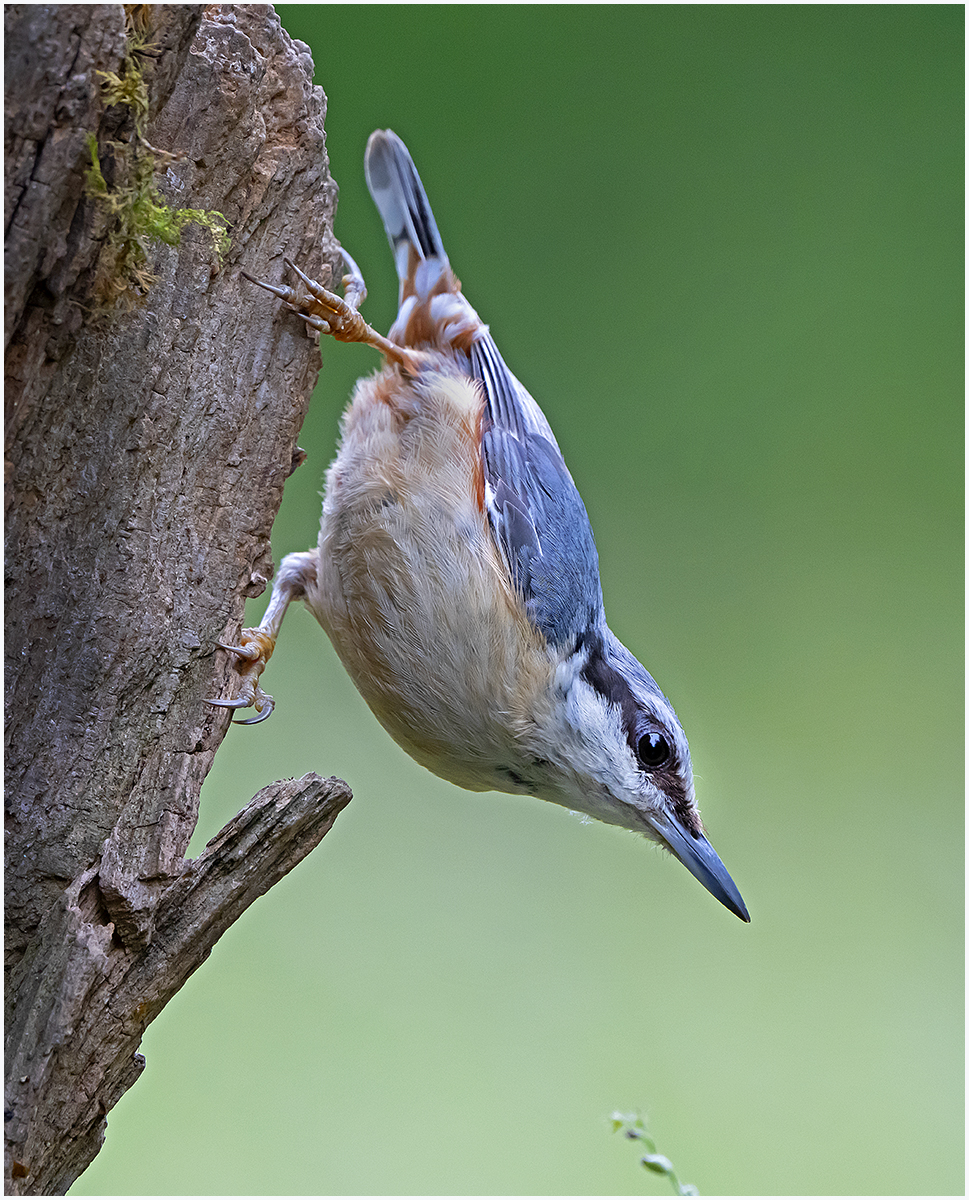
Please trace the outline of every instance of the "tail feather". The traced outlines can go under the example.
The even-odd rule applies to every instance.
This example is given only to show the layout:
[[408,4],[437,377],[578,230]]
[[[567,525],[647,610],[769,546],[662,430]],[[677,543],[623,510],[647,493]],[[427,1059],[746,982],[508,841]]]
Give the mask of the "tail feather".
[[413,271],[412,249],[421,260],[437,257],[446,266],[447,257],[424,189],[408,150],[400,138],[390,130],[377,130],[369,138],[365,158],[365,170],[368,187],[380,214],[393,251],[398,275],[402,284]]

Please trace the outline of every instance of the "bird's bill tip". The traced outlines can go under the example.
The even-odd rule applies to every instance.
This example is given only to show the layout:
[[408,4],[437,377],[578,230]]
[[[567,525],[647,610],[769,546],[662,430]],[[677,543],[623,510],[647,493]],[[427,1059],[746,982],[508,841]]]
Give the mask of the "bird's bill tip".
[[676,817],[663,813],[647,818],[651,826],[674,855],[699,881],[714,897],[742,920],[749,923],[750,917],[740,893],[721,860],[706,837],[701,834],[695,835],[684,827]]

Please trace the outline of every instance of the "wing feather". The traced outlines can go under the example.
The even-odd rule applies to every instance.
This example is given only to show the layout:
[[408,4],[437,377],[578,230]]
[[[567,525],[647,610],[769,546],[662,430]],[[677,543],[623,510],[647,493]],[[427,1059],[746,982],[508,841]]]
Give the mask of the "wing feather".
[[602,620],[602,600],[597,553],[588,515],[549,426],[537,404],[506,366],[489,334],[476,337],[471,349],[472,374],[481,384],[487,404],[482,441],[486,504],[492,530],[529,617],[551,643],[571,649],[579,635]]

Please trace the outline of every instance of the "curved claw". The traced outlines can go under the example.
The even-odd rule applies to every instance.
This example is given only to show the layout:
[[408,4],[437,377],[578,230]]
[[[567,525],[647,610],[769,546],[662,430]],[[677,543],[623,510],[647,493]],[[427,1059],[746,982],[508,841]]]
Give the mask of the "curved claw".
[[250,282],[270,292],[286,302],[298,300],[299,294],[293,289],[286,285],[278,285],[265,281],[256,278],[245,271],[240,271],[241,276]]
[[[244,646],[233,646],[220,642],[216,642],[216,646],[243,659],[254,661],[263,656],[265,652],[261,644],[255,640]],[[243,633],[250,632],[244,630]],[[269,654],[264,657],[268,658]]]
[[293,309],[304,321],[309,327],[315,329],[324,334],[332,333],[331,325],[321,317],[310,315]]
[[256,700],[253,706],[257,709],[257,716],[244,720],[233,719],[232,723],[243,725],[253,725],[261,722],[269,718],[274,710],[274,704],[273,697],[257,688]]
[[257,688],[255,700],[249,700],[243,696],[233,700],[226,700],[207,698],[206,703],[216,707],[232,709],[238,709],[252,707],[256,709],[257,715],[244,721],[233,718],[232,723],[243,725],[253,725],[269,718],[274,710],[274,701],[272,696]]

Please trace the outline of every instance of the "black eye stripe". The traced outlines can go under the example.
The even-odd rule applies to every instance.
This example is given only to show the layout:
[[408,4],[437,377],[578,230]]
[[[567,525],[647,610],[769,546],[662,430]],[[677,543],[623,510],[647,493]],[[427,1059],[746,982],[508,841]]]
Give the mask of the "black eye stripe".
[[623,677],[605,658],[601,639],[589,639],[589,652],[580,676],[601,696],[609,703],[620,708],[628,741],[635,755],[637,751],[636,726],[641,717],[641,711],[629,685]]
[[[636,763],[646,779],[666,796],[673,810],[686,827],[698,833],[703,832],[695,806],[689,797],[676,739],[671,733],[665,732],[653,713],[638,702],[627,679],[608,661],[601,636],[594,631],[578,638],[574,652],[586,651],[586,660],[579,676],[608,703],[619,708],[626,739]],[[655,766],[644,763],[640,750],[643,739],[651,736],[665,739],[669,752],[666,758]]]
[[[658,730],[643,730],[643,709],[637,701],[627,680],[606,660],[601,639],[590,639],[585,643],[590,647],[587,659],[580,676],[601,696],[609,703],[619,707],[628,743],[639,764],[645,769],[654,769],[662,767],[675,772],[677,765],[673,739]],[[655,735],[665,743],[667,752],[664,756],[651,762],[641,754],[640,747],[644,740]]]

